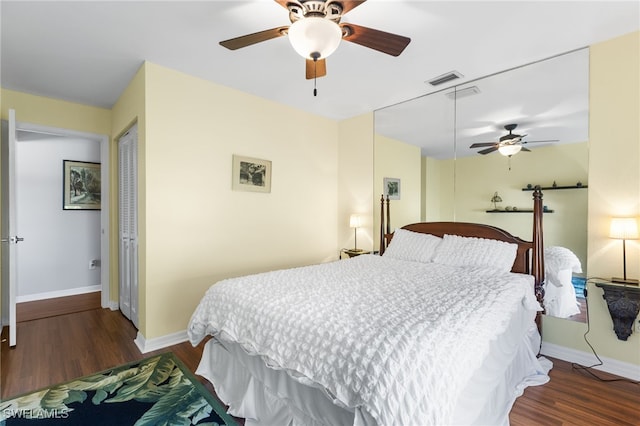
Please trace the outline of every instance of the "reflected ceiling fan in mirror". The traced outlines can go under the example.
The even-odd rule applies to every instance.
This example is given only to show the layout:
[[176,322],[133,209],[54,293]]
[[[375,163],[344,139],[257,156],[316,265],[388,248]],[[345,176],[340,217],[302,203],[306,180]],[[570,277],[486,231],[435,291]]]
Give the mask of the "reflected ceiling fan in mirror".
[[478,148],[486,148],[479,151],[477,153],[484,155],[497,151],[503,155],[510,157],[521,151],[530,152],[530,149],[523,146],[524,144],[537,143],[545,143],[556,142],[559,140],[550,140],[522,141],[527,135],[520,135],[513,133],[518,124],[509,124],[504,126],[504,127],[509,133],[501,137],[498,141],[492,142],[475,143],[470,146],[471,149]]
[[[342,17],[351,10],[365,2],[367,0],[342,0],[338,1],[328,0],[274,0],[289,11],[290,26],[282,26],[234,38],[219,42],[224,47],[234,50],[279,37],[288,35],[294,50],[306,59],[306,79],[313,79],[326,75],[326,58],[336,50],[341,40],[345,40],[354,43],[394,56],[399,56],[410,42],[410,38],[386,32],[349,23],[340,23]],[[314,95],[318,94],[314,87]]]

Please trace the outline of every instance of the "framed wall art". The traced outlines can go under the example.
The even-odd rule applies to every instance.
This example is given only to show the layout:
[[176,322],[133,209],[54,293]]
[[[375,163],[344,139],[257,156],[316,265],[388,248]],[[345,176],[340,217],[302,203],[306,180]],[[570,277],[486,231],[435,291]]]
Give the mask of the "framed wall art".
[[383,186],[385,199],[388,195],[389,200],[400,200],[401,194],[401,180],[397,178],[383,178]]
[[63,210],[101,210],[101,164],[90,162],[63,160]]
[[233,155],[232,174],[232,189],[238,191],[245,191],[270,193],[271,187],[271,183],[272,165],[271,161],[236,155]]

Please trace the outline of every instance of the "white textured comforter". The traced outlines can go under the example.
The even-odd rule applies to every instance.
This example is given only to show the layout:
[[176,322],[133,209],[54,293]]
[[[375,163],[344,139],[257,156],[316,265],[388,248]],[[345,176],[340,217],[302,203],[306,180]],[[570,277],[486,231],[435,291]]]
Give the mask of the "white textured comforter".
[[248,353],[260,355],[270,367],[284,370],[301,382],[323,388],[336,404],[363,410],[380,425],[405,424],[447,424],[458,396],[488,351],[489,341],[504,331],[511,314],[518,309],[540,310],[534,295],[531,276],[496,272],[480,268],[466,269],[434,264],[402,261],[370,255],[335,262],[224,280],[210,288],[192,316],[188,329],[190,341],[195,345],[208,334],[239,342]]

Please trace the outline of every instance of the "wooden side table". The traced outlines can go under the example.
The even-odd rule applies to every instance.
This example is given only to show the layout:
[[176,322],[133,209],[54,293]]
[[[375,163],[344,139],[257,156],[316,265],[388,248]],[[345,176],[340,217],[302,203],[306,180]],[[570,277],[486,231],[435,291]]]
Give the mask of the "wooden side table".
[[626,341],[633,331],[634,323],[640,311],[640,287],[632,285],[619,284],[604,280],[593,281],[597,287],[602,288],[604,292],[603,298],[607,303],[608,309],[614,324],[614,330],[619,340]]

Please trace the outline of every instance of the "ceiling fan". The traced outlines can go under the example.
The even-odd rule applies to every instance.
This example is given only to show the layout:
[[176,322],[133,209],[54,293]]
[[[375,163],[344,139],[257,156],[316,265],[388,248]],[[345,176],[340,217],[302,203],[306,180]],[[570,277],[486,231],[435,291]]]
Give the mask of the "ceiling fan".
[[292,45],[297,52],[306,59],[306,79],[313,79],[326,75],[326,64],[325,59],[336,50],[342,39],[394,56],[399,56],[411,40],[406,37],[349,23],[340,23],[342,17],[348,12],[367,0],[274,0],[289,11],[290,26],[282,26],[234,38],[219,42],[224,47],[234,50],[282,36],[288,35]]
[[504,126],[504,127],[509,133],[501,137],[498,141],[494,142],[475,143],[470,146],[471,149],[488,147],[477,152],[480,154],[485,155],[495,151],[499,151],[502,155],[511,157],[521,151],[530,152],[530,150],[522,145],[530,143],[555,142],[559,140],[549,140],[527,141],[521,140],[528,135],[520,135],[513,133],[518,124],[509,124]]

